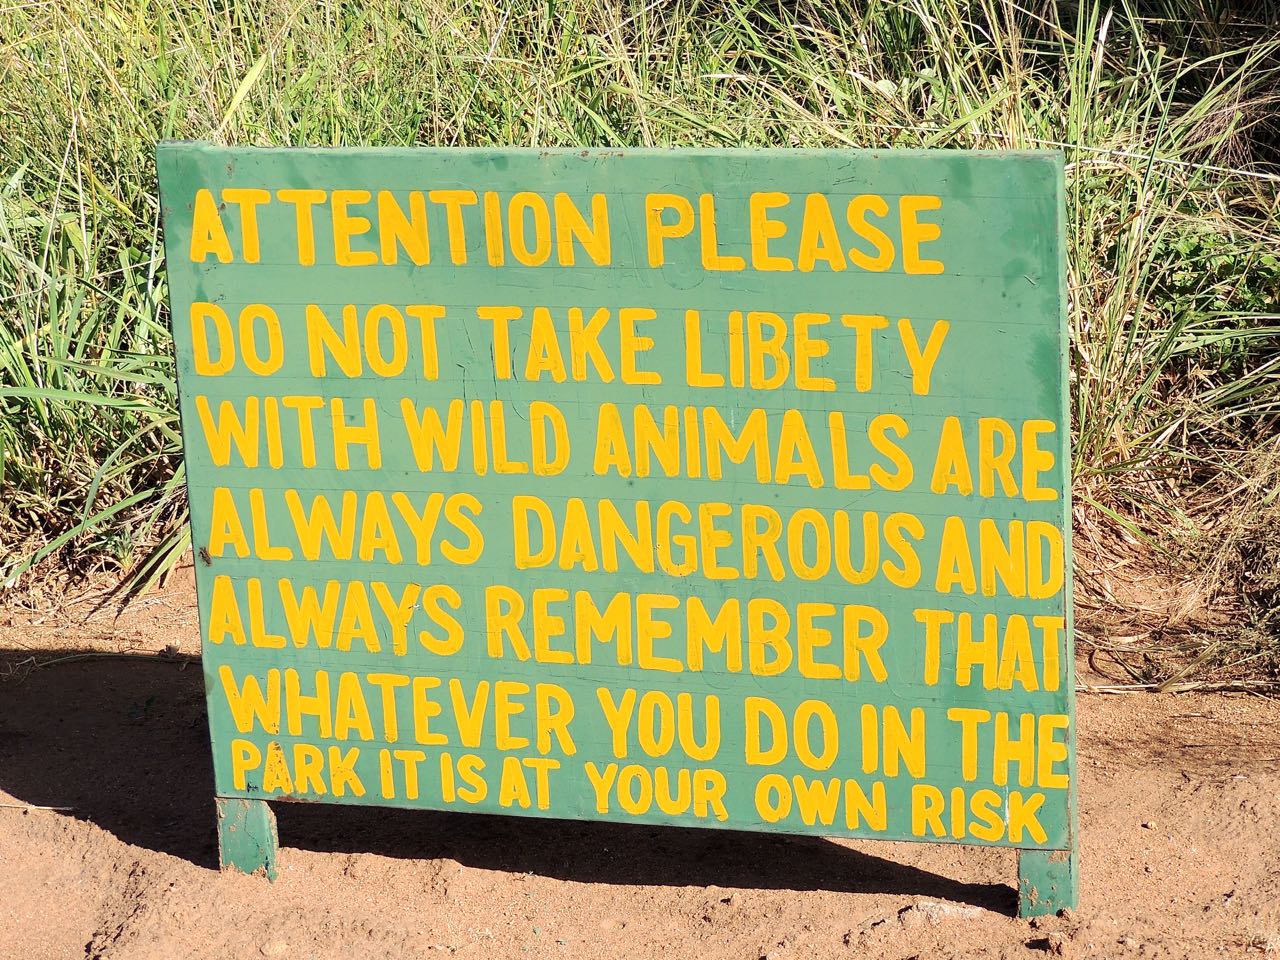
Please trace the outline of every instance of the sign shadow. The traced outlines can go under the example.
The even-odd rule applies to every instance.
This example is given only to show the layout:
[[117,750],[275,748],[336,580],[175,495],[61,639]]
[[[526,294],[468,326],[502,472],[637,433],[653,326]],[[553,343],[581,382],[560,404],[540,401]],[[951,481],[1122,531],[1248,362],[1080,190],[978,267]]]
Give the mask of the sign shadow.
[[[93,823],[127,843],[173,855],[214,870],[217,865],[213,782],[202,674],[198,657],[0,649],[0,788],[25,804],[64,808],[67,815]],[[469,866],[590,883],[724,887],[923,896],[971,904],[1008,915],[1015,911],[1016,891],[1004,883],[962,883],[925,869],[895,862],[816,837],[302,803],[273,803],[283,845],[317,852],[370,853],[404,859],[452,859]]]

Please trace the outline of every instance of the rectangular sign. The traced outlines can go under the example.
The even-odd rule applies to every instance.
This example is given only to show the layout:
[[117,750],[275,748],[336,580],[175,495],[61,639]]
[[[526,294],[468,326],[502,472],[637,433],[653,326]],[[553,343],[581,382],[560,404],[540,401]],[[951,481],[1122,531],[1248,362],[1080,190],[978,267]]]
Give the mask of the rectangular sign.
[[158,153],[216,787],[219,797],[289,799],[1067,850],[1072,844],[1074,738],[1062,157],[1052,153],[741,150],[266,150],[167,143]]

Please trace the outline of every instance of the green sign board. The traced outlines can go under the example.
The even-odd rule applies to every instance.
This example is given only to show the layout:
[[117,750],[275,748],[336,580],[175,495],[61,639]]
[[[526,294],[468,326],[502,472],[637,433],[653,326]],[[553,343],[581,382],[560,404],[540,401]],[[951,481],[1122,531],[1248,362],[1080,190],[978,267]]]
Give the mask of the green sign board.
[[1024,912],[1055,908],[1074,899],[1074,755],[1062,158],[1052,153],[741,150],[263,150],[166,143],[158,152],[214,765],[227,860],[270,867],[275,845],[266,800],[304,800],[1014,847],[1023,849]]

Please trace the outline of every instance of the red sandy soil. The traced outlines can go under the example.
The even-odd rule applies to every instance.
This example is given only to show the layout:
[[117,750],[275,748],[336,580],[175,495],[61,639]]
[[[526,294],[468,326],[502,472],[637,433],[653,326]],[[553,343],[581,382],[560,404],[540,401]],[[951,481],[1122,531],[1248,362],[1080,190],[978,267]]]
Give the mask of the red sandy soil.
[[277,803],[281,848],[279,881],[217,872],[212,793],[193,591],[187,573],[119,615],[72,602],[49,614],[11,607],[0,613],[0,959],[101,958],[105,960],[407,958],[734,958],[1129,957],[1280,956],[1280,702],[1247,695],[1080,695],[1079,726],[1083,877],[1079,911],[1033,922],[1014,919],[1016,858],[1010,851]]

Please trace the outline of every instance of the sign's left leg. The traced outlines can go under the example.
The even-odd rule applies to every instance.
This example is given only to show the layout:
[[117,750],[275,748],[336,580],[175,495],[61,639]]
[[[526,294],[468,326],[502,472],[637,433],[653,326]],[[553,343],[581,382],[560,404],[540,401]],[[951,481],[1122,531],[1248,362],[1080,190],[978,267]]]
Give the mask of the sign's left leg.
[[267,802],[260,800],[216,797],[219,856],[222,869],[232,869],[252,874],[261,871],[270,881],[277,877],[276,862],[278,843],[275,817]]

